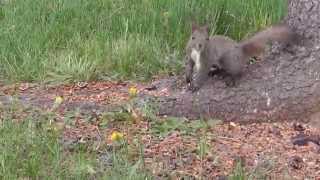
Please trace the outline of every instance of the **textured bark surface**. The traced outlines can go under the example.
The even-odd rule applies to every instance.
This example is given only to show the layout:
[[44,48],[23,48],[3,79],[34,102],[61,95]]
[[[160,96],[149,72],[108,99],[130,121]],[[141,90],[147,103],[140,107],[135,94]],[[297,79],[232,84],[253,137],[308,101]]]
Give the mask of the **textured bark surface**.
[[244,75],[240,81],[240,86],[233,88],[227,88],[221,80],[212,78],[198,93],[192,94],[189,92],[179,90],[174,93],[173,96],[160,98],[160,105],[159,109],[160,115],[177,116],[181,116],[193,119],[204,117],[211,118],[218,118],[227,121],[237,121],[241,122],[256,121],[283,120],[307,120],[311,116],[316,119],[320,117],[314,114],[320,111],[320,24],[320,0],[290,0],[288,6],[288,14],[284,21],[295,29],[302,37],[299,45],[285,49],[279,47],[275,45],[266,53],[263,61],[253,65],[249,65]]

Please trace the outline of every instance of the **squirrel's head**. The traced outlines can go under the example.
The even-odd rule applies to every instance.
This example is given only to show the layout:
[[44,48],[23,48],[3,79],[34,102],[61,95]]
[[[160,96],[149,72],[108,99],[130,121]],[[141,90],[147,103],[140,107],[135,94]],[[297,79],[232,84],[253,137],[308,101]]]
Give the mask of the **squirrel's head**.
[[199,53],[203,52],[206,47],[209,40],[209,30],[207,25],[203,26],[199,26],[193,23],[192,26],[192,33],[189,42],[191,43],[191,47],[198,51]]

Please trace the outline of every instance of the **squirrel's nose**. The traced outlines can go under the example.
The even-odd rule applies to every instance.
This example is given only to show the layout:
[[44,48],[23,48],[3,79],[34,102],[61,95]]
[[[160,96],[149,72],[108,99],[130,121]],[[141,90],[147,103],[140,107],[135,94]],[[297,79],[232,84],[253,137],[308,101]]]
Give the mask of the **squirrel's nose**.
[[198,44],[198,48],[201,49],[202,48],[202,44]]

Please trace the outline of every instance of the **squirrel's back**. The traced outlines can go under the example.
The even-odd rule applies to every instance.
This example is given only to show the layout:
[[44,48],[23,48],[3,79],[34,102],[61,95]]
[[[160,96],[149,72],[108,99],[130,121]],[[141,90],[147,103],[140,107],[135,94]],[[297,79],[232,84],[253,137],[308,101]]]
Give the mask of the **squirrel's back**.
[[213,64],[217,65],[218,61],[218,60],[222,55],[223,54],[234,47],[237,43],[237,42],[225,36],[220,35],[216,35],[211,37],[210,38],[207,49],[207,57],[210,61],[212,66]]

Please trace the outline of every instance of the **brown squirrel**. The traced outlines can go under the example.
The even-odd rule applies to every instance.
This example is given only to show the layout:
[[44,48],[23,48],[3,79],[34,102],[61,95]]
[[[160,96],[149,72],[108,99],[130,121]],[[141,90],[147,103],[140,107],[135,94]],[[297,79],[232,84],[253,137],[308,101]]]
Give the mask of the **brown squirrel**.
[[[197,91],[201,87],[208,77],[216,72],[221,74],[226,80],[226,86],[236,86],[236,80],[241,77],[245,64],[250,58],[261,54],[264,50],[268,43],[275,41],[289,43],[295,39],[295,34],[292,29],[285,25],[275,25],[257,33],[249,39],[237,42],[225,36],[216,35],[216,36],[209,37],[209,33],[208,26],[203,26],[201,27],[193,23],[192,26],[192,33],[186,47],[186,65],[185,69],[186,77],[186,82],[190,84],[189,89],[193,92]],[[192,77],[194,73],[194,78]]]

